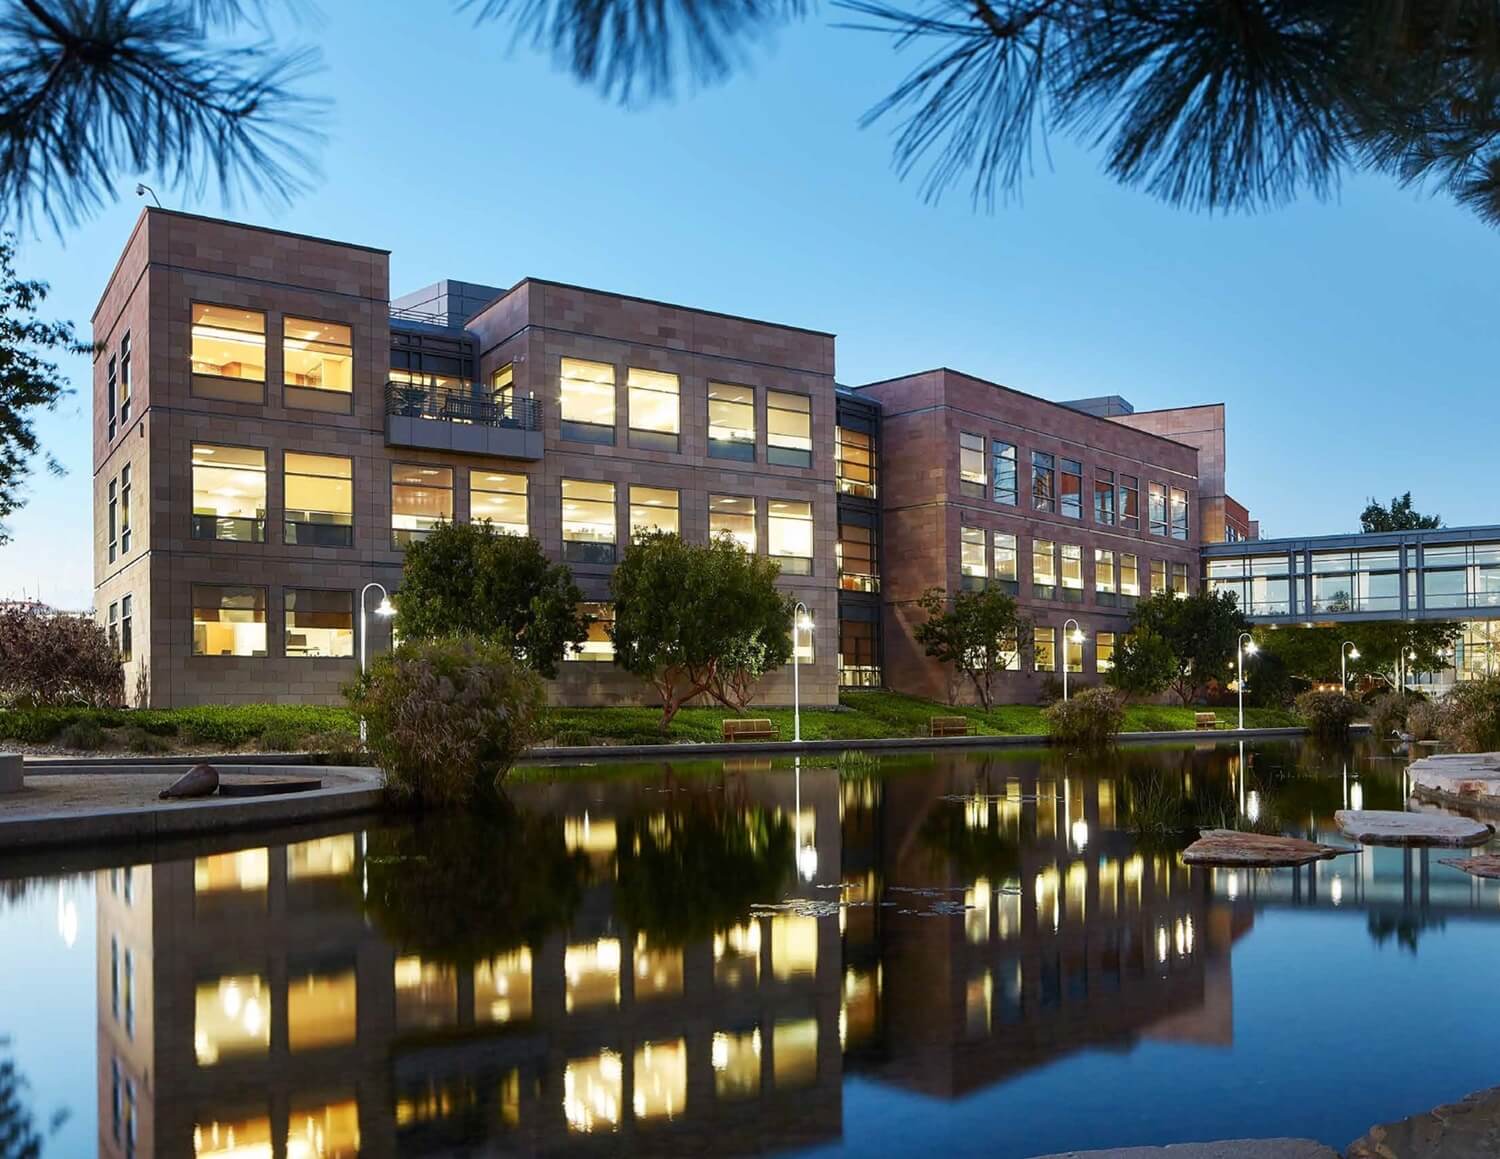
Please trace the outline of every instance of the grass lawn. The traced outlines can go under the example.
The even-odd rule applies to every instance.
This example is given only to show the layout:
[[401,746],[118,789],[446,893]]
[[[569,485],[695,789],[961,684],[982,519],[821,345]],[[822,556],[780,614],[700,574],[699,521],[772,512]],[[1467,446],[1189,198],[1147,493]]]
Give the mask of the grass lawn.
[[[349,746],[357,733],[357,721],[349,710],[333,707],[250,705],[156,710],[72,709],[0,710],[0,739],[78,751],[168,752],[186,750],[325,751]],[[993,708],[955,707],[888,692],[846,692],[838,709],[806,709],[801,713],[804,739],[857,740],[925,736],[930,716],[963,715],[975,735],[1040,735],[1048,732],[1041,708],[1013,704]],[[680,710],[666,735],[659,731],[660,709],[641,707],[559,708],[553,711],[552,741],[567,745],[721,741],[721,722],[730,714],[716,706]],[[1126,732],[1192,730],[1196,708],[1140,705],[1127,709]],[[1279,709],[1246,708],[1246,724],[1251,727],[1295,726],[1301,723],[1294,713]],[[794,734],[791,709],[751,707],[745,715],[772,719],[782,740]],[[1212,709],[1230,727],[1236,720],[1234,708]]]

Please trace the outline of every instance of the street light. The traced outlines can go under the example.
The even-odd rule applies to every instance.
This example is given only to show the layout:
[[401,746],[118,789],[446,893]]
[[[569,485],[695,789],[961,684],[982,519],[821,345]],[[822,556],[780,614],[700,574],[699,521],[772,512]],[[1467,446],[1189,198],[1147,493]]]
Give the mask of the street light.
[[[1069,699],[1068,682],[1068,645],[1070,641],[1081,646],[1084,642],[1084,637],[1081,631],[1081,627],[1076,619],[1070,618],[1063,623],[1062,689],[1062,697],[1065,702]],[[1075,628],[1071,638],[1067,630],[1070,623]]]
[[793,660],[794,682],[794,742],[800,742],[800,694],[799,633],[803,631],[811,633],[814,625],[807,606],[799,599],[793,606]]
[[[376,615],[383,618],[394,616],[395,610],[390,601],[388,592],[380,583],[371,581],[361,589],[359,600],[360,606],[360,673],[363,677],[367,671],[367,629],[366,624],[367,596],[372,589],[378,589],[381,594],[381,599],[375,610]],[[362,715],[360,721],[360,740],[362,745],[367,742],[367,723]]]
[[1237,640],[1237,680],[1238,702],[1238,727],[1242,732],[1245,727],[1244,720],[1243,687],[1243,659],[1246,654],[1255,655],[1257,647],[1250,632],[1241,632]]
[[1341,690],[1347,692],[1347,659],[1360,659],[1360,654],[1353,642],[1345,641],[1341,646],[1340,654],[1341,662]]

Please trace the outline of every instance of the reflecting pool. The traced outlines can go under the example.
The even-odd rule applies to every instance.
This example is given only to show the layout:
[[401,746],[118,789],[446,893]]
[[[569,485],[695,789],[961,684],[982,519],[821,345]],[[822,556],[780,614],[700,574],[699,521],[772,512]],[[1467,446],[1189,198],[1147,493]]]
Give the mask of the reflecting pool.
[[1335,809],[1401,807],[1405,759],[1383,746],[1205,743],[1127,748],[1104,758],[1010,749],[522,769],[504,814],[335,822],[261,835],[0,861],[0,1109],[14,1094],[26,1126],[48,1155],[284,1157],[447,1154],[718,1154],[1027,1156],[1065,1149],[1247,1136],[1308,1135],[1340,1148],[1370,1128],[1500,1082],[1487,1036],[1500,934],[1500,882],[1476,881],[1440,862],[1450,853],[1377,848],[1293,871],[1189,870],[1177,857],[1195,826],[1240,824],[1336,841]]

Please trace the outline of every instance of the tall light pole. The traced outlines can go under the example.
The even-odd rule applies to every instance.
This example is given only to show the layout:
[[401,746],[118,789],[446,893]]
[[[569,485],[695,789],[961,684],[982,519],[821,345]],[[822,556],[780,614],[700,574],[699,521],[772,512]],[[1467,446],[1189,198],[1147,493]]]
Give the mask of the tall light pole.
[[[361,589],[359,600],[360,606],[360,649],[359,660],[361,677],[367,673],[367,596],[372,589],[377,589],[381,594],[381,599],[375,610],[376,615],[386,619],[394,614],[395,610],[390,601],[388,592],[380,583],[372,581]],[[361,715],[360,722],[360,739],[362,746],[367,740],[367,723]]]
[[800,673],[799,654],[800,634],[803,630],[811,633],[813,624],[808,607],[799,599],[793,606],[793,661],[794,683],[794,741],[800,742]]
[[1250,632],[1241,632],[1237,640],[1237,659],[1238,727],[1240,731],[1244,731],[1243,674],[1243,659],[1246,654],[1254,655],[1257,650],[1254,640]]
[[1341,668],[1341,691],[1347,692],[1347,659],[1360,659],[1360,654],[1353,642],[1345,641],[1341,646],[1340,652]]
[[[1070,618],[1063,623],[1062,657],[1062,697],[1065,702],[1069,699],[1068,678],[1068,645],[1070,641],[1081,646],[1084,642],[1084,637],[1081,631],[1081,627],[1076,619]],[[1068,628],[1069,624],[1073,625],[1074,631],[1072,636],[1068,636]]]

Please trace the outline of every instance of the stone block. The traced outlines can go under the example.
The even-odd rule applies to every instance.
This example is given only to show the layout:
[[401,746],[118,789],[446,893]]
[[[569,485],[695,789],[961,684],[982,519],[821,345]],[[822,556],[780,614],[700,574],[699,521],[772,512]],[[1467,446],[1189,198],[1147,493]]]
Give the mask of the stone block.
[[0,793],[20,792],[24,786],[23,769],[23,759],[21,755],[0,753]]

